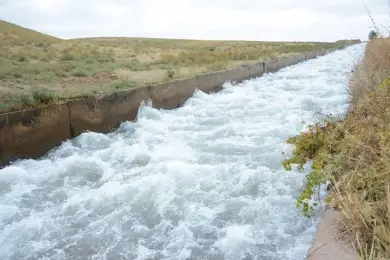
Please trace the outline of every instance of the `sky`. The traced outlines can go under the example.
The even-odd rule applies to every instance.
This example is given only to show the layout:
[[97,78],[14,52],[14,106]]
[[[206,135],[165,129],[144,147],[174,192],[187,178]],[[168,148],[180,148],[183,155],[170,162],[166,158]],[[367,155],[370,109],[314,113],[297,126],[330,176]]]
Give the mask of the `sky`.
[[[0,19],[65,39],[83,37],[104,36],[176,38],[197,39],[280,41],[333,41],[341,39],[359,39],[366,40],[369,32],[373,27],[362,0],[0,0]],[[389,34],[384,28],[390,28],[390,0],[364,0],[374,20],[383,33]]]

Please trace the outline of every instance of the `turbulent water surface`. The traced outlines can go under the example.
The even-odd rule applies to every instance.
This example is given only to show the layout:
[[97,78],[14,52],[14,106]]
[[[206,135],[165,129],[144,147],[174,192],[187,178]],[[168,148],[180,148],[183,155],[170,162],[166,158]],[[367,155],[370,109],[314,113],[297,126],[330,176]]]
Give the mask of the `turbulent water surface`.
[[347,107],[346,83],[356,58],[360,57],[364,46],[357,45],[282,70],[235,86],[229,84],[219,93],[208,95],[199,91],[181,108],[169,111],[159,110],[146,106],[140,108],[137,122],[124,122],[116,132],[110,134],[86,133],[65,143],[39,160],[24,160],[0,170],[0,260],[39,259],[56,260],[97,259],[208,259],[212,260],[267,259],[303,259],[313,239],[317,219],[304,219],[295,205],[295,199],[304,184],[304,173],[284,171],[281,165],[286,138],[300,132],[306,125],[315,121],[314,113],[344,113]]

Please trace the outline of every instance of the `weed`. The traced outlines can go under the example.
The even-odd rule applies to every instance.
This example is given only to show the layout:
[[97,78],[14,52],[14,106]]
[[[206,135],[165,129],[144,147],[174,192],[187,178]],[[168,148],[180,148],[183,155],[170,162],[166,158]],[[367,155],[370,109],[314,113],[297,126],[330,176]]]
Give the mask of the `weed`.
[[136,83],[132,81],[126,80],[121,80],[123,81],[116,82],[112,84],[111,85],[112,88],[118,90],[128,89],[136,87]]
[[80,69],[76,69],[74,70],[73,70],[71,74],[73,75],[71,76],[80,77],[88,77],[89,75],[89,73],[85,70]]
[[55,71],[55,75],[58,77],[68,77],[68,74],[63,71],[59,70],[57,71]]
[[36,101],[39,103],[47,104],[55,100],[55,95],[54,91],[48,89],[42,88],[38,88],[40,89],[35,89],[32,91],[32,95],[35,101]]
[[131,59],[130,63],[126,63],[122,64],[122,67],[129,69],[132,71],[141,71],[150,70],[150,65],[139,61],[138,59]]
[[212,64],[207,66],[207,70],[210,71],[214,71],[225,70],[227,68],[227,64],[223,62],[219,62],[219,63]]
[[173,79],[175,75],[175,71],[173,70],[167,70],[166,73],[167,78],[169,79]]
[[22,94],[20,97],[21,101],[24,106],[31,107],[36,105],[37,103],[37,102],[31,94]]
[[26,56],[20,55],[19,57],[18,55],[17,61],[20,62],[26,62],[28,60]]
[[75,60],[75,55],[70,52],[64,52],[61,57],[60,60],[63,61],[68,61]]
[[87,58],[85,61],[86,64],[93,64],[97,63],[97,60],[93,58]]

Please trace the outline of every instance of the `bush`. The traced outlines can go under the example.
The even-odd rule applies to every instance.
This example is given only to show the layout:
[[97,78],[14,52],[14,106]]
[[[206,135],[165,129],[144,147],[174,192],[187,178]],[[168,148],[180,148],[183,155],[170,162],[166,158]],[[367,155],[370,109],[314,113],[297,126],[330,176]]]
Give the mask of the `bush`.
[[30,107],[35,106],[37,102],[36,101],[32,95],[30,94],[22,94],[20,98],[21,98],[21,101],[23,105]]
[[32,91],[32,95],[35,101],[39,103],[42,103],[47,104],[51,102],[55,99],[55,95],[54,91],[43,88],[39,88],[41,89],[36,89]]
[[62,70],[66,72],[69,72],[75,69],[76,67],[74,64],[70,63],[65,63],[63,64],[62,65]]
[[18,55],[17,61],[20,62],[26,62],[28,60],[26,56],[22,55],[20,55],[19,57]]
[[74,54],[70,52],[64,52],[61,57],[60,60],[62,61],[66,61],[75,60],[75,54]]
[[371,40],[378,38],[379,35],[377,31],[373,30],[371,31],[370,32],[368,37],[370,41]]
[[47,62],[49,62],[50,61],[48,57],[46,56],[42,56],[40,59],[40,61]]
[[74,69],[76,70],[72,71],[72,76],[79,77],[88,77],[89,75],[89,74],[86,70],[80,69]]
[[130,63],[128,63],[122,64],[122,67],[129,69],[132,71],[141,71],[150,70],[150,65],[139,61],[138,59],[131,59]]
[[126,89],[134,88],[136,85],[136,83],[132,81],[125,80],[121,80],[123,81],[113,83],[111,86],[113,88],[117,90]]
[[312,170],[306,177],[307,181],[305,189],[297,199],[297,207],[301,207],[305,216],[310,216],[314,211],[316,204],[312,205],[310,201],[320,185],[325,183],[328,179],[324,171],[324,166],[328,164],[331,157],[333,154],[340,152],[340,145],[346,134],[337,122],[327,121],[322,124],[317,124],[313,126],[310,126],[308,131],[297,136],[288,139],[286,143],[293,144],[295,147],[293,154],[290,158],[283,161],[283,165],[286,170],[291,170],[293,165],[297,165],[299,170],[303,170],[304,165],[311,160]]
[[14,78],[22,78],[23,76],[24,75],[20,72],[15,70],[16,71],[12,71],[11,74]]
[[65,72],[60,70],[56,70],[55,73],[56,76],[59,77],[67,77],[68,76]]
[[166,73],[167,78],[169,79],[173,79],[175,75],[175,71],[173,70],[167,70]]
[[87,58],[85,61],[86,64],[93,64],[97,63],[97,60],[93,58]]
[[208,65],[207,68],[208,71],[214,71],[225,70],[227,68],[227,64],[222,62],[219,62],[219,63]]
[[159,64],[158,67],[159,69],[166,70],[170,70],[174,69],[174,68],[173,64]]
[[34,45],[39,48],[41,48],[45,47],[45,43],[41,42],[36,42]]

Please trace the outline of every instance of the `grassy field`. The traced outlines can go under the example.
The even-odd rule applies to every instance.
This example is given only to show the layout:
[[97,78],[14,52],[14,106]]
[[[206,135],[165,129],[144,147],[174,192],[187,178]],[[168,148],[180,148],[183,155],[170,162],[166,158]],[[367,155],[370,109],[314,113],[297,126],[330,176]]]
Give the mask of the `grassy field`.
[[201,74],[207,72],[230,68],[243,64],[254,63],[258,61],[308,51],[331,48],[344,45],[346,41],[340,41],[331,43],[297,42],[262,42],[240,41],[211,41],[168,39],[124,38],[91,38],[63,40],[15,25],[4,21],[0,21],[0,112],[11,111],[66,99],[81,97],[123,89]]
[[287,170],[293,164],[302,165],[310,160],[313,170],[307,176],[308,181],[306,190],[300,196],[297,203],[304,206],[303,210],[309,212],[302,199],[309,198],[317,192],[318,185],[326,180],[332,181],[331,194],[326,201],[340,210],[344,221],[340,227],[341,235],[353,244],[363,259],[390,259],[390,108],[390,38],[381,38],[368,42],[364,58],[355,68],[349,84],[350,102],[351,106],[350,111],[345,118],[327,118],[323,124],[314,126],[309,131],[289,140],[296,147],[292,157],[283,162]]

